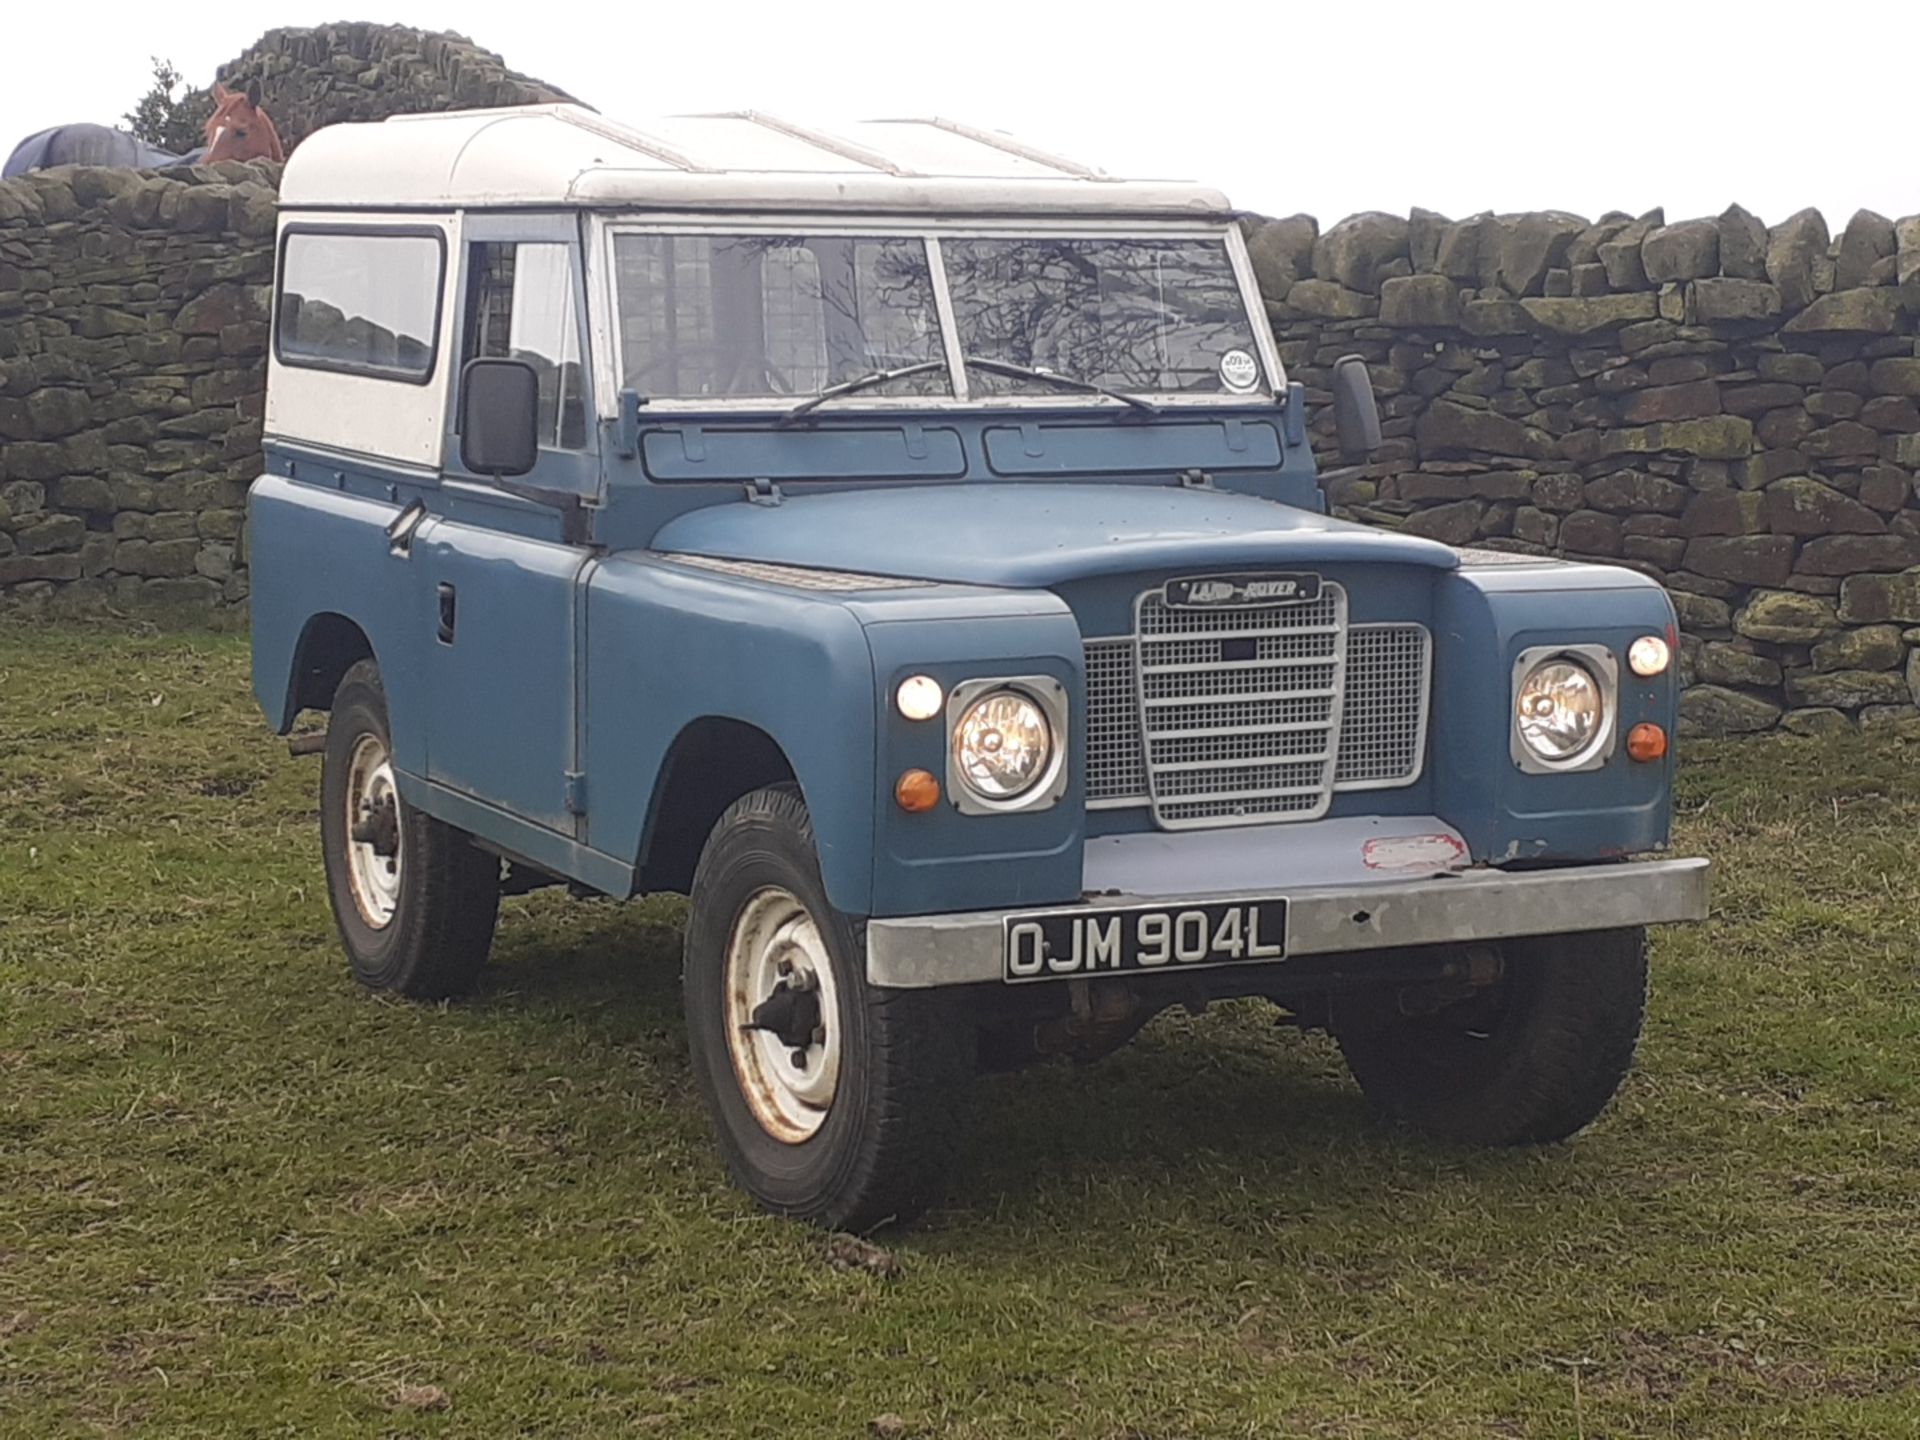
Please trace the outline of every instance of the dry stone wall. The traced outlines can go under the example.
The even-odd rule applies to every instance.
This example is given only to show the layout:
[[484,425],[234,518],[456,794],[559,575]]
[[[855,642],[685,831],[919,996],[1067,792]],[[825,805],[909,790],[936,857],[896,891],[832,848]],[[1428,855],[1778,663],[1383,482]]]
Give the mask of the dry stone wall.
[[[1700,734],[1868,725],[1920,730],[1920,222],[1860,213],[1835,237],[1811,210],[1769,228],[1737,206],[1715,219],[1567,215],[1358,215],[1324,230],[1309,216],[1247,222],[1250,252],[1291,375],[1307,385],[1312,427],[1331,454],[1325,386],[1338,356],[1364,355],[1382,402],[1388,445],[1376,463],[1326,480],[1339,513],[1448,541],[1627,563],[1665,582],[1681,616],[1685,728]],[[238,617],[245,596],[244,493],[258,465],[277,170],[265,165],[148,171],[67,169],[0,183],[0,609],[178,609]],[[272,32],[221,72],[229,85],[258,80],[284,137],[294,143],[320,124],[413,111],[565,99],[462,38],[389,26],[346,24]]]
[[1447,541],[1628,564],[1665,582],[1682,621],[1683,727],[1694,734],[1880,726],[1920,731],[1920,346],[1920,217],[1896,222],[1862,211],[1834,238],[1817,211],[1804,211],[1769,229],[1737,205],[1715,219],[1534,214],[1449,220],[1431,213],[1357,215],[1324,231],[1308,216],[1249,223],[1249,249],[1291,376],[1307,385],[1321,454],[1333,453],[1325,387],[1338,356],[1362,354],[1379,393],[1388,445],[1377,463],[1327,480],[1338,513]]
[[237,90],[256,82],[278,133],[289,148],[324,124],[384,119],[399,114],[570,101],[565,91],[510,70],[501,57],[458,35],[426,32],[408,27],[362,23],[338,23],[309,28],[277,28],[219,70],[220,81]]
[[0,608],[215,612],[245,599],[244,512],[247,484],[258,473],[278,167],[231,164],[160,171],[66,167],[0,183]]
[[[186,613],[202,619],[239,618],[247,591],[244,526],[245,487],[258,472],[278,167],[262,165],[133,170],[67,168],[0,183],[0,612],[28,610]],[[396,26],[347,23],[272,31],[219,72],[231,87],[256,82],[289,147],[323,124],[425,111],[563,101],[566,93],[510,70],[502,59],[461,37]]]

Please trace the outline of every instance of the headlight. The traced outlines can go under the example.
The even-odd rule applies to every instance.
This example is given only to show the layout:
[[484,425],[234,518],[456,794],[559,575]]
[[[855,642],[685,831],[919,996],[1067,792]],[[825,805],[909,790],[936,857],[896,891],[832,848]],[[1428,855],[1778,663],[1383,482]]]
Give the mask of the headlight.
[[1516,688],[1514,717],[1521,741],[1538,759],[1552,766],[1569,766],[1585,759],[1608,735],[1606,698],[1600,683],[1585,666],[1563,655],[1535,665]]
[[1056,738],[1046,713],[1034,699],[1017,691],[1002,688],[986,694],[966,707],[954,726],[951,742],[955,773],[978,797],[990,802],[1010,801],[1031,791],[1052,769]]

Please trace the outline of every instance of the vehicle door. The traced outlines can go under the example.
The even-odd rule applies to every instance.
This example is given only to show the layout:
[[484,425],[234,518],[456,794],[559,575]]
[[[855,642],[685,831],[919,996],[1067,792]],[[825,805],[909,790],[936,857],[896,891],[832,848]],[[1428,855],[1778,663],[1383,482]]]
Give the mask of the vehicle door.
[[[509,493],[491,480],[464,471],[459,456],[460,397],[457,393],[445,446],[439,511],[420,536],[417,571],[426,586],[430,704],[429,779],[541,826],[576,837],[580,830],[576,689],[576,589],[591,552],[565,526],[560,510]],[[532,365],[539,379],[539,454],[535,469],[518,480],[526,485],[596,500],[602,478],[586,345],[586,309],[577,218],[570,215],[469,215],[464,229],[460,365],[479,358],[513,358]]]

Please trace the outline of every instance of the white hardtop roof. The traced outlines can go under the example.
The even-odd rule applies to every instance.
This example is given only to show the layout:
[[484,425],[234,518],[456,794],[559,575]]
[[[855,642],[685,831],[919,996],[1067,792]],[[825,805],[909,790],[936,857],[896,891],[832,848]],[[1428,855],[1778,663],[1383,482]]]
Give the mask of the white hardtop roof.
[[858,122],[826,131],[753,111],[667,117],[634,125],[613,122],[581,106],[563,104],[424,114],[326,127],[299,144],[287,164],[281,188],[282,208],[399,209],[504,206],[581,206],[606,209],[859,212],[1216,219],[1233,213],[1223,193],[1185,181],[1122,180],[1000,134],[945,119]]

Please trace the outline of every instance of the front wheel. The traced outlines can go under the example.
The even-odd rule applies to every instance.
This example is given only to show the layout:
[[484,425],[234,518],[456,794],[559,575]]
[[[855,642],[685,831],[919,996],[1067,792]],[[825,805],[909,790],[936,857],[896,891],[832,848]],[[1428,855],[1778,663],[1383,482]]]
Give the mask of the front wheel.
[[1367,1100],[1389,1117],[1441,1138],[1471,1144],[1498,1146],[1559,1141],[1587,1126],[1606,1108],[1630,1068],[1644,1017],[1647,970],[1644,928],[1519,938],[1499,944],[1500,977],[1469,996],[1425,1013],[1408,1014],[1399,992],[1334,1009],[1335,1035]]
[[861,928],[830,905],[821,880],[808,813],[796,788],[785,784],[752,792],[727,809],[705,845],[692,885],[683,970],[684,1005],[695,1077],[713,1121],[720,1149],[736,1181],[766,1209],[831,1228],[862,1230],[914,1217],[936,1198],[962,1121],[957,1106],[972,1068],[971,1029],[950,1022],[943,999],[934,993],[874,989],[866,981]]

